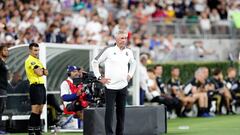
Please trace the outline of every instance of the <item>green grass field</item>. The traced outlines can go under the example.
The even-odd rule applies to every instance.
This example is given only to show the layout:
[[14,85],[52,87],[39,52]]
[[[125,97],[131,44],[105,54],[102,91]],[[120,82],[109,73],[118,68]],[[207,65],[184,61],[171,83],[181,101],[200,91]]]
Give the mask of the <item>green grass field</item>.
[[[234,115],[232,116],[219,116],[212,118],[180,118],[168,121],[168,133],[165,135],[240,135],[240,115]],[[77,133],[58,133],[58,135],[81,135],[83,134]],[[181,127],[188,127],[188,129],[181,129]],[[17,135],[26,135],[24,134],[14,134]],[[52,133],[48,133],[45,135],[49,134],[50,135]]]
[[[168,123],[168,134],[166,135],[240,135],[240,115],[235,115],[233,116],[219,116],[212,118],[184,118],[173,120],[169,120]],[[187,126],[190,128],[188,129],[180,129],[178,128],[182,126]]]

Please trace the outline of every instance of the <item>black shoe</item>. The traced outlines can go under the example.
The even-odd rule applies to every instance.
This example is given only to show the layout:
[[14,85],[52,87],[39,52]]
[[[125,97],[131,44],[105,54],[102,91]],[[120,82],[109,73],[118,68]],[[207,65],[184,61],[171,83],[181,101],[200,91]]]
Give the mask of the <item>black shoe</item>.
[[29,127],[28,130],[28,135],[35,135],[34,128],[35,127]]
[[40,131],[35,131],[35,134],[33,135],[42,135],[42,132]]
[[42,132],[41,127],[37,127],[34,129],[35,135],[42,135]]
[[227,115],[236,115],[236,113],[232,111],[227,111]]

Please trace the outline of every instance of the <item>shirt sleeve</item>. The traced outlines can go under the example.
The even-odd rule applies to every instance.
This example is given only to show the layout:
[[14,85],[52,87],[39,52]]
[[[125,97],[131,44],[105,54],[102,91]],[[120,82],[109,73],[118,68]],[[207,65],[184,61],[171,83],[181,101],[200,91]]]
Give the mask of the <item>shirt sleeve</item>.
[[140,86],[143,90],[148,91],[148,84],[147,83],[149,79],[149,76],[148,76],[146,68],[142,65],[140,65],[140,77],[141,75],[140,80]]
[[28,68],[33,69],[38,68],[36,67],[40,67],[42,66],[38,64],[34,61],[30,61],[26,64],[28,64]]
[[63,81],[60,87],[61,93],[61,97],[64,95],[68,94],[72,94],[70,92],[70,88],[67,82],[65,81]]
[[131,51],[130,50],[131,54],[130,52],[130,57],[129,64],[130,62],[130,67],[128,75],[131,77],[133,77],[133,75],[136,69],[136,64],[137,64],[135,59],[133,55],[133,52]]
[[101,76],[99,69],[99,64],[103,62],[107,59],[107,54],[108,50],[107,52],[108,48],[107,50],[108,47],[104,48],[95,58],[94,60],[93,58],[92,65],[93,71],[95,76],[98,78]]
[[184,92],[184,94],[189,94],[191,91],[193,87],[194,86],[190,83],[186,85],[183,90]]
[[1,59],[0,62],[0,68],[3,68],[3,63]]

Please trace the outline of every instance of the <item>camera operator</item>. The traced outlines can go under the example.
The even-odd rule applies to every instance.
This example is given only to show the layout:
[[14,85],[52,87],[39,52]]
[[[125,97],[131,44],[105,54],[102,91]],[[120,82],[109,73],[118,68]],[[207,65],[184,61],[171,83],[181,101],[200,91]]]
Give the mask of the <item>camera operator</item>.
[[68,66],[67,68],[67,72],[68,78],[62,82],[60,89],[61,89],[61,97],[63,101],[64,107],[64,113],[73,112],[81,111],[85,106],[86,105],[86,101],[85,103],[84,101],[85,105],[83,105],[81,104],[84,103],[79,100],[81,95],[82,95],[81,89],[82,87],[78,85],[78,86],[75,85],[73,80],[77,78],[79,78],[79,68],[75,66]]

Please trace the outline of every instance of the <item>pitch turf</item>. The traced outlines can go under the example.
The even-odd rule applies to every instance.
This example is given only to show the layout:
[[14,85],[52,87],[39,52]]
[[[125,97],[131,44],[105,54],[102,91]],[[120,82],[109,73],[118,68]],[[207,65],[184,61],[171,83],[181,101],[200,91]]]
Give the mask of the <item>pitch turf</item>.
[[[240,135],[240,115],[233,115],[231,116],[219,116],[212,118],[180,118],[168,121],[168,133],[165,135]],[[81,135],[83,134],[77,133],[58,133],[58,135]],[[14,134],[17,135],[25,135],[23,134]],[[52,133],[48,133],[45,135],[49,135]]]
[[235,115],[233,116],[219,116],[212,118],[184,118],[173,120],[169,120],[168,123],[168,134],[166,135],[240,135],[240,115]]

